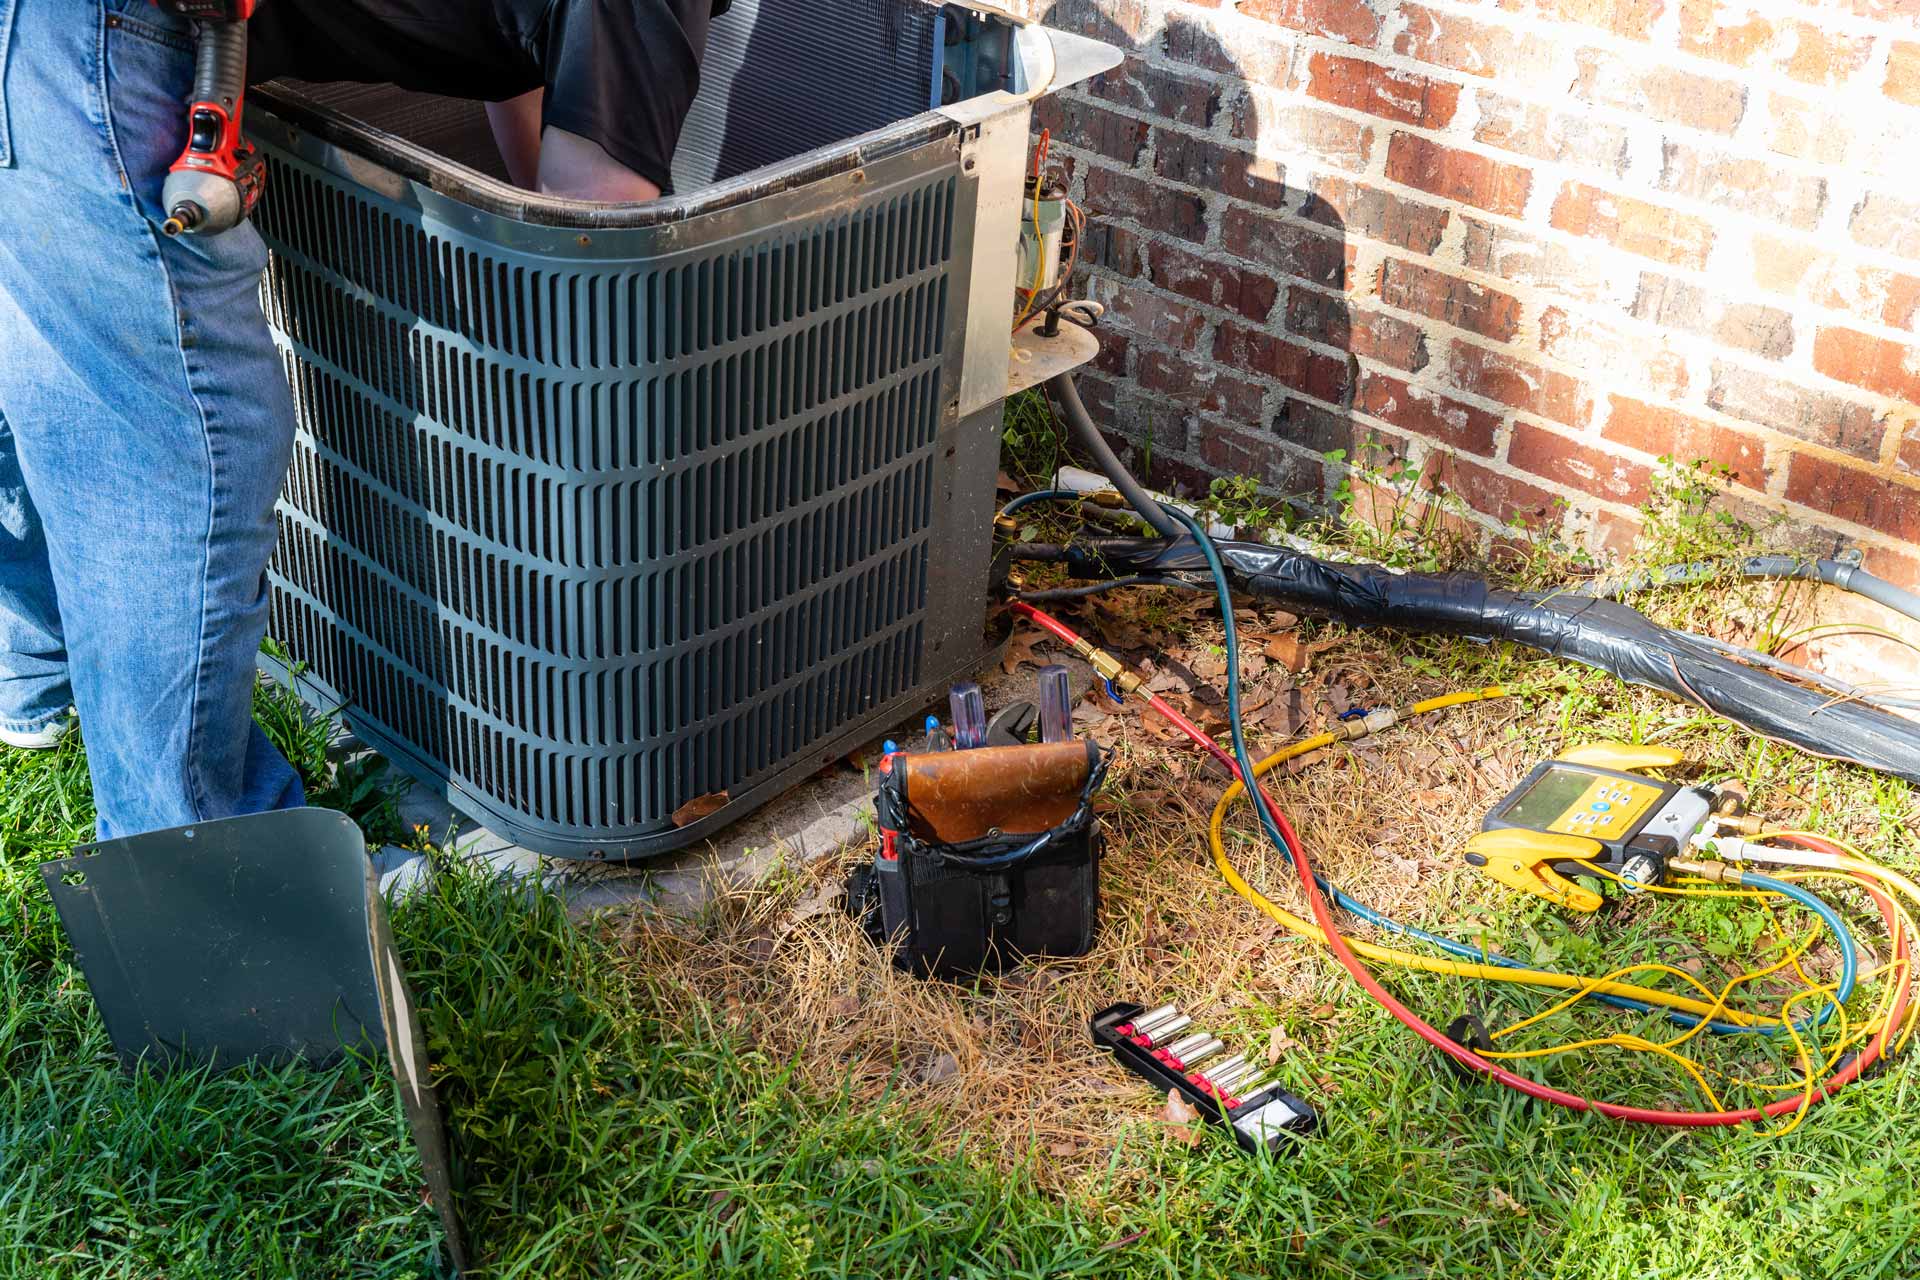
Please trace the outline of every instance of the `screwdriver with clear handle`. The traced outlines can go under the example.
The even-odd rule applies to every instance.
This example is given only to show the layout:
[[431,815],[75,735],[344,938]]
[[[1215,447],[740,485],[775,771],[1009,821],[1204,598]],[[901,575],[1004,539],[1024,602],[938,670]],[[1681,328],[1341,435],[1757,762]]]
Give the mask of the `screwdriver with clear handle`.
[[977,683],[968,682],[954,686],[950,692],[950,708],[952,713],[956,748],[963,750],[985,747],[987,740],[987,719],[983,693]]
[[1042,743],[1065,743],[1073,740],[1071,683],[1067,668],[1060,665],[1049,665],[1041,670],[1038,677],[1040,703],[1040,735]]

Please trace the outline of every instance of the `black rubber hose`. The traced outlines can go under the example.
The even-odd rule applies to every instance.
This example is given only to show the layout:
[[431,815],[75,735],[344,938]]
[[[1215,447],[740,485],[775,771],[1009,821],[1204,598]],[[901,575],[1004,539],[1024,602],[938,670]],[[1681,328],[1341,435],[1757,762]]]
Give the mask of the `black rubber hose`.
[[[1469,575],[1398,574],[1375,565],[1334,563],[1265,543],[1221,542],[1216,544],[1237,588],[1275,601],[1291,611],[1339,620],[1351,625],[1512,641],[1555,657],[1576,661],[1701,707],[1754,732],[1825,758],[1849,761],[1920,785],[1920,723],[1860,703],[1834,702],[1830,695],[1776,678],[1615,602],[1567,593],[1518,592],[1500,589]],[[1204,563],[1194,544],[1135,539],[1099,539],[1069,548],[1067,563],[1073,576],[1087,578],[1194,571]]]
[[1178,539],[1185,533],[1123,465],[1092,421],[1078,393],[1071,374],[1060,374],[1049,381],[1048,386],[1061,404],[1070,434],[1143,519],[1164,537]]

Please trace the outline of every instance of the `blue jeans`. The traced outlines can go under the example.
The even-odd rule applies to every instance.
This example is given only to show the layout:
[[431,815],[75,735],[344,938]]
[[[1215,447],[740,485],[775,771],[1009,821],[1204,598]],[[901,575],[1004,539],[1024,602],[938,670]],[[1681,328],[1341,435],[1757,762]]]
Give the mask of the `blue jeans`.
[[248,225],[216,237],[166,239],[159,197],[167,168],[182,148],[193,61],[188,27],[143,0],[0,0],[0,457],[0,725],[20,731],[43,727],[76,706],[87,746],[102,839],[302,803],[300,780],[252,721],[251,698],[266,612],[265,565],[275,540],[273,506],[289,464],[293,417],[290,394],[256,298],[265,249]]

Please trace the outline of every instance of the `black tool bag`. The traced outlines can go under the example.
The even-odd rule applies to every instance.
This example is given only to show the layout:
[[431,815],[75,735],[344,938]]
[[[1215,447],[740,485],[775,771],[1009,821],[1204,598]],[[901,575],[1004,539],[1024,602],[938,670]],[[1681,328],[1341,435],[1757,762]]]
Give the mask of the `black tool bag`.
[[1092,801],[1107,769],[1108,754],[1092,741],[890,756],[875,798],[883,845],[871,864],[858,867],[849,880],[849,902],[877,943],[891,950],[896,966],[925,975],[957,976],[1008,968],[1031,956],[1081,956],[1091,949],[1097,926],[1100,835]]

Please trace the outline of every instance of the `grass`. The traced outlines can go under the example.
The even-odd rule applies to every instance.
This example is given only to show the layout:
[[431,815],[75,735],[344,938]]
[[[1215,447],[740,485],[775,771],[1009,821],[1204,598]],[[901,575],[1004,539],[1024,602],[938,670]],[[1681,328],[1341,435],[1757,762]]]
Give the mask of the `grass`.
[[[1198,827],[1222,784],[1211,768],[1122,714],[1098,726],[1118,746],[1101,950],[967,985],[914,982],[889,971],[836,911],[815,911],[839,866],[803,865],[692,920],[607,919],[579,928],[540,891],[486,881],[449,858],[431,890],[395,907],[395,933],[413,979],[455,1136],[469,1236],[494,1277],[789,1276],[1703,1277],[1906,1277],[1920,1231],[1915,1079],[1905,1063],[1818,1110],[1793,1134],[1656,1132],[1547,1110],[1457,1078],[1356,992],[1320,953],[1280,934],[1225,889],[1205,860]],[[432,1277],[439,1231],[387,1082],[361,1069],[158,1078],[121,1075],[38,882],[36,864],[86,838],[92,821],[81,746],[0,759],[0,1278]],[[1718,968],[1778,940],[1717,905],[1646,906],[1581,921],[1489,889],[1451,856],[1476,815],[1530,763],[1563,743],[1611,735],[1683,745],[1709,775],[1753,778],[1759,805],[1861,840],[1875,858],[1914,871],[1916,798],[1909,787],[1786,752],[1596,675],[1550,667],[1507,648],[1318,629],[1308,670],[1255,674],[1255,689],[1287,684],[1308,701],[1399,702],[1436,688],[1522,678],[1534,693],[1403,729],[1278,782],[1279,794],[1338,881],[1405,917],[1588,968],[1649,950]],[[1098,1002],[1167,992],[1255,1044],[1279,1030],[1289,1085],[1322,1108],[1325,1131],[1273,1160],[1252,1160],[1210,1131],[1190,1150],[1155,1120],[1156,1099],[1085,1044],[1084,1017]],[[268,691],[258,712],[323,801],[348,809],[380,840],[400,836],[386,784],[370,767],[341,768],[326,757],[327,728]],[[1612,1054],[1544,1065],[1542,1078],[1640,1102],[1687,1100],[1673,1074]],[[1492,1016],[1539,1007],[1537,999],[1449,979],[1392,975],[1394,990],[1440,1021],[1475,1003]],[[1196,653],[1217,634],[1185,598],[1153,591],[1120,602],[1120,611]],[[1282,893],[1282,871],[1244,836],[1233,854],[1252,879]],[[1581,1011],[1559,1027],[1632,1026],[1625,1016]],[[1713,601],[1681,592],[1666,605],[1699,622]],[[1089,603],[1082,620],[1097,630],[1117,616]]]

